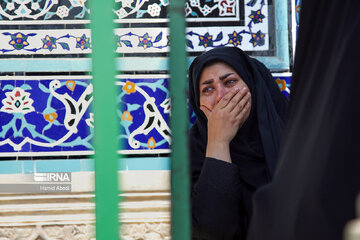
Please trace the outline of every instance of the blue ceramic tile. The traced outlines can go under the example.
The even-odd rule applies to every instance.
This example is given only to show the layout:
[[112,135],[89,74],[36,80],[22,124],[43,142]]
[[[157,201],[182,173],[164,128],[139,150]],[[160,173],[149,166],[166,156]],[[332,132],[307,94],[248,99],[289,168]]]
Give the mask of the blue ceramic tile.
[[29,59],[0,59],[0,72],[66,72],[73,71],[78,72],[78,71],[82,72],[86,72],[91,71],[91,59],[75,59],[77,58],[69,59],[62,59],[60,58],[55,60],[53,59],[37,59],[35,60],[31,58]]
[[36,160],[35,162],[35,166],[36,172],[77,172],[81,171],[81,160],[75,160],[65,159],[63,160]]
[[11,1],[5,1],[1,4],[1,8],[0,16],[1,24],[7,24],[8,22],[21,20],[26,23],[33,20],[42,21],[55,22],[61,20],[78,20],[78,21],[87,17],[89,12],[88,7],[88,2],[84,1],[73,1],[69,0],[55,1],[38,0],[31,4],[27,4],[28,2],[24,1],[20,1],[15,3]]
[[80,160],[81,167],[81,171],[94,171],[94,160],[92,159],[83,159],[85,160]]
[[0,174],[17,174],[22,173],[23,169],[23,166],[21,161],[0,161]]
[[35,165],[34,161],[30,160],[25,160],[27,161],[23,161],[23,173],[26,174],[30,174],[34,173],[35,169]]
[[127,159],[125,158],[121,159],[119,159],[118,162],[118,170],[128,170],[127,163]]
[[122,149],[127,150],[135,154],[145,150],[151,153],[159,153],[159,150],[169,149],[169,145],[171,141],[171,131],[168,124],[171,105],[171,101],[169,92],[167,88],[168,81],[167,77],[147,77],[139,78],[130,76],[127,78],[121,78],[118,83],[120,90],[118,97],[118,102],[119,106],[118,115],[120,122],[120,133],[119,138],[122,144]]
[[274,73],[273,76],[281,91],[287,98],[289,98],[290,92],[291,81],[292,77],[292,73]]
[[92,143],[92,131],[91,127],[89,107],[92,102],[92,87],[88,77],[83,79],[79,78],[74,79],[72,78],[57,77],[57,79],[39,79],[28,77],[19,77],[19,79],[13,80],[0,80],[0,85],[1,89],[0,94],[0,153],[12,152],[27,153],[25,152],[37,153],[41,152],[84,151],[93,150]]
[[149,158],[143,157],[145,158],[128,158],[123,160],[126,161],[126,167],[125,169],[121,168],[121,170],[170,170],[170,158],[161,157],[153,158]]

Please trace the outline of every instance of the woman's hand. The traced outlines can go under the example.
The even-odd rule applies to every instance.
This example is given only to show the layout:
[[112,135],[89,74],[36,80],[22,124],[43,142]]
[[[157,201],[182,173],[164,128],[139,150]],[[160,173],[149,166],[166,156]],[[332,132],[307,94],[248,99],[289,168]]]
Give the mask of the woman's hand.
[[210,110],[206,107],[202,105],[200,108],[206,116],[208,120],[208,141],[206,153],[206,157],[211,157],[226,161],[231,162],[229,147],[229,143],[235,136],[238,130],[244,123],[250,114],[251,106],[251,95],[248,88],[244,87],[243,89],[234,88],[229,92],[216,104],[212,110]]

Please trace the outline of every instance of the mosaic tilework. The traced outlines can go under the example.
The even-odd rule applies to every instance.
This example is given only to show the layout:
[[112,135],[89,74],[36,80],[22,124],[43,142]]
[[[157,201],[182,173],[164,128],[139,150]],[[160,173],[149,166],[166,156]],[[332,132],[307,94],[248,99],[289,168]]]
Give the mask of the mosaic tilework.
[[116,52],[121,53],[143,53],[166,52],[170,51],[169,45],[170,45],[169,33],[169,29],[165,28],[124,28],[122,29],[115,29],[116,43]]
[[[288,45],[287,28],[287,18],[284,13],[287,8],[286,0],[273,1],[261,0],[188,0],[183,8],[188,22],[185,34],[186,40],[186,48],[191,58],[214,47],[227,46],[236,46],[252,53],[271,69],[280,70],[287,70],[289,66],[288,53],[286,49]],[[5,0],[0,2],[0,55],[29,58],[33,55],[37,55],[36,58],[47,55],[52,55],[56,58],[64,54],[71,54],[78,59],[86,57],[86,54],[91,52],[91,41],[90,30],[87,25],[90,14],[89,1],[83,0]],[[168,20],[167,8],[169,0],[115,0],[113,14],[115,22],[124,23],[124,28],[115,29],[115,38],[114,43],[117,53],[126,53],[124,61],[127,66],[133,54],[145,56],[152,53],[164,53],[160,56],[166,56],[170,49],[171,41],[167,24]],[[160,58],[154,57],[154,72],[163,67]],[[136,69],[135,65],[130,67]]]
[[[227,0],[219,1],[209,1],[191,0],[185,4],[185,14],[189,24],[186,30],[186,43],[188,52],[198,52],[215,47],[226,46],[238,46],[247,51],[264,51],[269,49],[268,8],[265,0],[260,1],[254,0],[248,2]],[[168,27],[143,27],[127,29],[116,29],[117,43],[117,52],[122,52],[126,53],[135,52],[168,52],[170,43]],[[155,14],[149,14],[149,16],[141,14],[131,17],[136,9],[140,12],[146,11],[129,4],[135,2],[126,0],[127,7],[131,7],[131,11],[126,13],[124,5],[117,12],[123,22],[129,21],[143,23],[143,25],[157,21],[162,22],[167,18],[150,18],[153,17],[159,17],[162,11],[160,6],[166,6],[162,0],[160,4],[149,1],[148,11],[151,6],[157,9]],[[137,4],[144,1],[137,1]]]
[[272,74],[282,93],[288,98],[289,98],[290,90],[291,81],[292,77],[292,73],[274,73]]
[[[86,54],[91,52],[91,38],[89,29],[39,30],[36,29],[32,30],[12,30],[0,31],[0,55],[11,54],[31,55],[34,54],[44,54],[48,55],[55,54],[73,54],[82,53]],[[140,53],[169,52],[170,48],[169,32],[167,28],[138,28],[128,29],[124,28],[115,30],[116,42],[116,52],[121,53]],[[211,28],[194,32],[189,28],[186,34],[187,40],[187,44],[189,51],[199,51],[203,48],[225,46],[240,46],[243,39],[253,43],[252,45],[246,45],[241,48],[244,50],[252,50],[252,48],[258,46],[257,50],[265,50],[268,48],[264,45],[265,35],[259,33],[256,37],[243,38],[240,32],[233,31],[234,28],[223,28]],[[258,40],[253,39],[258,38]]]
[[38,0],[34,1],[30,0],[4,0],[0,2],[0,21],[2,24],[11,21],[22,20],[20,21],[45,20],[50,20],[54,21],[65,20],[76,20],[83,19],[87,16],[90,11],[87,7],[87,0]]
[[[92,91],[91,77],[87,76],[71,77],[60,77],[7,77],[0,79],[0,156],[6,156],[23,155],[28,156],[45,155],[72,155],[93,154],[92,140],[93,136],[94,116],[91,111]],[[169,152],[169,145],[171,141],[171,132],[168,124],[171,102],[167,88],[168,77],[164,75],[144,76],[138,75],[124,76],[118,76],[117,85],[119,89],[118,101],[119,133],[118,138],[123,147],[121,152],[137,154],[150,153],[162,153]]]
[[51,29],[47,30],[12,30],[0,31],[0,55],[9,54],[19,54],[23,55],[25,54],[29,55],[36,54],[66,54],[70,53],[74,54],[79,53],[90,53],[91,44],[90,35],[90,29],[72,29],[58,30]]
[[[218,9],[216,16],[212,16],[206,19],[215,26],[201,27],[188,27],[186,32],[188,51],[202,51],[209,47],[230,46],[238,46],[247,51],[254,51],[269,50],[269,37],[268,14],[269,16],[267,1],[264,0],[260,1],[255,0],[246,2],[238,1],[217,1]],[[223,17],[223,14],[231,14],[232,12],[236,12],[235,8],[244,14],[237,14],[237,22]],[[206,3],[202,9],[204,17],[211,12],[210,8]],[[190,6],[195,7],[201,6],[200,0],[194,0],[190,2]],[[220,27],[220,23],[226,22],[229,25]],[[192,11],[189,10],[189,14],[186,10],[187,15],[191,15]],[[198,19],[200,23],[202,20]]]
[[59,151],[64,151],[64,154],[69,151],[87,151],[92,149],[91,140],[93,135],[93,131],[91,127],[93,123],[93,116],[88,110],[92,102],[93,98],[91,94],[93,90],[89,77],[82,77],[70,78],[58,77],[9,77],[1,78],[0,83],[0,99],[1,103],[0,114],[0,151],[4,156],[4,152],[13,153],[29,153]]
[[[93,154],[92,138],[93,140],[94,115],[91,110],[91,105],[93,100],[92,91],[91,77],[87,76],[69,77],[61,77],[9,77],[0,79],[0,156],[74,155]],[[169,120],[171,108],[171,101],[167,85],[168,81],[168,75],[122,75],[117,77],[117,84],[119,91],[117,99],[118,107],[117,113],[119,118],[119,133],[118,138],[122,145],[120,153],[129,154],[147,154],[170,153],[171,131],[169,125]],[[278,84],[283,93],[288,97],[291,78],[291,73],[274,74],[274,79]],[[196,119],[193,112],[189,110],[189,128]]]
[[[168,76],[164,75],[145,76],[135,75],[121,76],[116,84],[121,87],[121,91],[118,97],[118,101],[119,107],[118,114],[120,118],[121,132],[120,138],[125,140],[123,143],[123,148],[129,150],[128,153],[155,153],[168,152],[169,146],[171,142],[171,131],[168,123],[171,106],[171,101],[169,92],[167,87],[168,81]],[[122,104],[122,110],[120,105]]]
[[[190,22],[195,21],[199,22],[208,21],[213,21],[216,19],[219,21],[238,20],[239,16],[239,7],[243,5],[243,1],[225,0],[209,0],[205,1],[195,0],[187,0],[184,7],[185,15]],[[155,22],[167,22],[167,11],[166,7],[170,4],[168,0],[152,0],[148,1],[120,0],[121,6],[114,11],[117,17],[116,22],[144,22],[148,21]],[[252,4],[257,1],[252,1]]]

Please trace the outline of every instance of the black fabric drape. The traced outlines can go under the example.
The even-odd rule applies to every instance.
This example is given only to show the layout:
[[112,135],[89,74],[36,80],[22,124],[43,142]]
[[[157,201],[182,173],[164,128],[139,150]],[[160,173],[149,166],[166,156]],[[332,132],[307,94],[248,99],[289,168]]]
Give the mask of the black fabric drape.
[[360,190],[360,108],[359,104],[360,88],[360,69],[359,65],[360,45],[360,1],[356,0],[330,1],[326,0],[313,1],[309,0],[303,0],[301,9],[299,34],[297,44],[295,64],[290,99],[289,119],[286,125],[277,168],[273,182],[256,193],[254,199],[254,210],[248,240],[317,240],[321,239],[332,240],[338,240],[342,239],[344,225],[351,219],[355,217],[355,199]]

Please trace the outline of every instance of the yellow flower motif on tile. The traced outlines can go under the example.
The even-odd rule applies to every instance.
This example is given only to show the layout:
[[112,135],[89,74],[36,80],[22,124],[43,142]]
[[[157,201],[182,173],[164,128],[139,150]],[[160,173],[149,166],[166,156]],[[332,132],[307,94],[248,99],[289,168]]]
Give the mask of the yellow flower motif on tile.
[[136,92],[135,87],[135,83],[128,81],[126,81],[126,82],[122,89],[128,94],[134,93]]
[[52,50],[57,48],[56,45],[56,39],[53,37],[51,37],[47,35],[45,38],[45,39],[42,40],[44,44],[43,47],[45,49],[49,49],[51,52]]
[[152,137],[148,140],[147,145],[148,143],[148,148],[152,149],[156,147],[156,142],[154,138]]
[[276,82],[278,85],[281,91],[287,90],[286,89],[286,81],[278,78],[277,77]]
[[131,115],[129,111],[124,111],[121,116],[121,120],[124,121],[131,121],[133,120],[133,116]]
[[44,114],[44,119],[47,121],[52,123],[53,122],[57,119],[57,115],[58,116],[56,112],[52,112],[54,113]]
[[17,50],[21,50],[21,49],[30,44],[27,41],[28,35],[24,35],[21,33],[15,33],[11,35],[11,41],[8,43],[11,45]]

